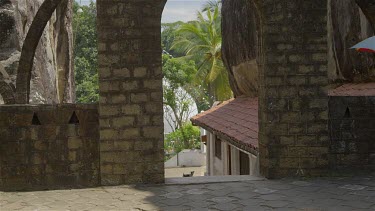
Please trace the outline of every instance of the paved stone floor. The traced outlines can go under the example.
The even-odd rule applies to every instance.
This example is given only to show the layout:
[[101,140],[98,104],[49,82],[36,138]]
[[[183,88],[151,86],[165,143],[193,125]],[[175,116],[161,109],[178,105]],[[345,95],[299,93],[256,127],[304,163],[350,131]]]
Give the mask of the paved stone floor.
[[292,180],[266,181],[249,181],[187,185],[136,186],[104,187],[89,189],[44,191],[36,192],[0,192],[0,211],[17,210],[140,210],[255,210],[301,210],[305,211],[316,210],[335,210],[339,211],[352,210],[375,210],[375,178],[361,178],[337,179],[326,179],[298,181]]

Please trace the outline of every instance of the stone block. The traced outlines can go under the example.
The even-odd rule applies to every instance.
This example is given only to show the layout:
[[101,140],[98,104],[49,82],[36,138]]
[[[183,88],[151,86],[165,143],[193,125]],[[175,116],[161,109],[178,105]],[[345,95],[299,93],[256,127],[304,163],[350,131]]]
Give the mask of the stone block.
[[119,131],[112,129],[102,129],[100,132],[100,139],[103,140],[113,140],[117,138],[118,136],[119,138]]
[[126,105],[122,106],[122,110],[121,108],[123,114],[130,115],[136,115],[141,114],[142,110],[141,112],[141,107],[139,105],[135,104],[128,104],[130,105]]
[[48,147],[49,143],[46,141],[35,141],[34,144],[34,148],[37,150],[43,151],[48,149]]
[[107,50],[106,43],[98,43],[98,51],[102,51],[103,52]]
[[101,173],[104,174],[112,174],[113,172],[113,165],[111,164],[102,164],[101,167]]
[[162,81],[160,80],[144,80],[143,83],[143,87],[147,89],[158,89],[158,90],[162,89]]
[[293,146],[295,143],[295,136],[293,135],[289,136],[280,136],[280,144],[283,145]]
[[117,77],[129,78],[130,77],[130,73],[129,69],[125,68],[120,68],[122,69],[114,69],[113,71],[113,75]]
[[147,138],[158,138],[158,139],[163,137],[163,131],[164,131],[163,127],[158,126],[160,127],[152,126],[154,127],[144,127],[143,130],[143,136]]
[[122,116],[124,117],[119,117],[112,119],[112,126],[116,128],[120,128],[126,126],[130,126],[134,125],[135,119],[134,117],[128,116]]
[[[312,60],[316,62],[326,62],[328,58],[326,57],[328,57],[327,53],[314,53],[312,56]],[[328,80],[327,77],[326,79]]]
[[124,91],[128,91],[137,90],[139,88],[138,83],[137,81],[130,81],[126,82],[123,82],[122,84],[122,88]]
[[306,83],[306,77],[304,76],[289,76],[287,79],[288,84],[291,85],[305,85]]
[[150,103],[146,104],[145,109],[147,113],[154,113],[159,114],[163,112],[163,105],[160,101],[160,103]]
[[120,108],[119,106],[109,105],[102,105],[104,106],[100,106],[100,115],[107,116],[115,116],[119,114],[120,112]]
[[313,85],[326,85],[328,84],[327,80],[328,82],[328,77],[326,76],[310,76],[309,79],[309,83]]
[[[101,68],[98,74],[99,74],[100,78],[104,79],[109,78],[112,76],[112,72],[110,68]],[[99,87],[103,86],[102,85],[101,83]]]
[[77,153],[74,151],[70,151],[68,156],[68,160],[72,162],[76,161],[77,159]]
[[151,92],[151,101],[156,102],[162,102],[163,97],[163,93],[161,91],[159,92]]
[[81,147],[82,147],[82,139],[78,137],[71,137],[69,138],[68,139],[68,148],[71,149],[77,149]]
[[116,156],[117,155],[113,152],[109,152],[103,151],[100,153],[100,158],[101,166],[103,166],[103,163],[113,163]]
[[140,129],[138,128],[126,128],[128,129],[123,129],[120,133],[120,137],[123,139],[136,138],[140,137]]
[[145,67],[138,67],[134,69],[134,74],[133,72],[134,77],[138,78],[142,78],[147,76],[147,68]]
[[314,65],[300,65],[298,68],[298,72],[301,74],[311,74],[315,72],[315,70]]
[[152,141],[136,141],[134,144],[134,150],[146,150],[153,149],[154,146]]
[[309,106],[310,108],[315,109],[313,108],[318,108],[324,110],[328,110],[328,99],[312,99],[311,101],[310,99]]
[[121,151],[128,151],[134,149],[134,141],[116,141],[114,144],[115,149]]
[[99,88],[101,92],[102,92],[119,91],[120,89],[120,83],[116,81],[102,81],[100,84]]
[[131,95],[131,102],[134,103],[138,103],[147,102],[148,100],[147,94],[143,93],[134,93],[132,94]]
[[102,185],[106,185],[110,186],[123,184],[123,182],[122,175],[106,174],[102,173],[101,176],[101,183]]
[[137,119],[137,126],[147,126],[151,124],[151,120],[150,119],[151,117],[147,115],[141,115],[143,116],[138,116]]
[[161,115],[154,115],[153,117],[152,115],[151,121],[153,126],[163,126],[164,122],[163,124],[163,116]]

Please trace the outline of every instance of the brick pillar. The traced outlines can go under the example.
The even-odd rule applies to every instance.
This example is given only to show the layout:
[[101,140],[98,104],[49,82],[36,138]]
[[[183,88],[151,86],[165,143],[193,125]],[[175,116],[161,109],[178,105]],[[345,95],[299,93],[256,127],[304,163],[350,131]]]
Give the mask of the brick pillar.
[[260,74],[260,132],[259,136],[260,142],[260,166],[261,174],[269,178],[278,178],[288,176],[318,176],[324,174],[328,167],[328,146],[329,142],[328,133],[328,104],[327,87],[328,83],[327,70],[327,1],[306,0],[302,1],[294,1],[275,0],[271,1],[264,1],[259,9],[262,15],[263,42],[262,51],[262,70]]
[[163,119],[162,90],[161,40],[160,35],[161,26],[160,21],[165,0],[97,0],[98,18],[98,48],[99,52],[98,61],[99,66],[100,96],[100,161],[101,185],[112,185],[146,183],[164,183]]

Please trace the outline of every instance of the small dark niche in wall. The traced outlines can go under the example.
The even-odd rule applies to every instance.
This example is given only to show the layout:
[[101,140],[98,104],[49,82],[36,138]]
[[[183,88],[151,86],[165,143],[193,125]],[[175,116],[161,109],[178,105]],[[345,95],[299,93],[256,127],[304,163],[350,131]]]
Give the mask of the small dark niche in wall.
[[75,125],[79,124],[79,120],[77,116],[75,111],[74,111],[70,119],[68,124],[77,124]]
[[41,123],[38,117],[37,113],[35,113],[33,114],[32,123],[31,121],[32,125],[41,125]]
[[344,118],[351,118],[352,116],[351,115],[350,108],[349,110],[348,106],[344,115]]

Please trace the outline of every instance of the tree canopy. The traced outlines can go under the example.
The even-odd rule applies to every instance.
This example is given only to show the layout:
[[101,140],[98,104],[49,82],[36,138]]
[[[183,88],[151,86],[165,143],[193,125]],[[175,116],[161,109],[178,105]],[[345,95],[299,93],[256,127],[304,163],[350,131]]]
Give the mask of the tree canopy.
[[75,72],[76,90],[77,101],[81,103],[90,103],[97,102],[99,98],[98,72],[97,57],[98,53],[97,46],[96,15],[96,5],[93,1],[87,6],[81,6],[75,1],[73,9],[74,15],[73,19],[74,41],[74,50],[75,54],[74,63]]

